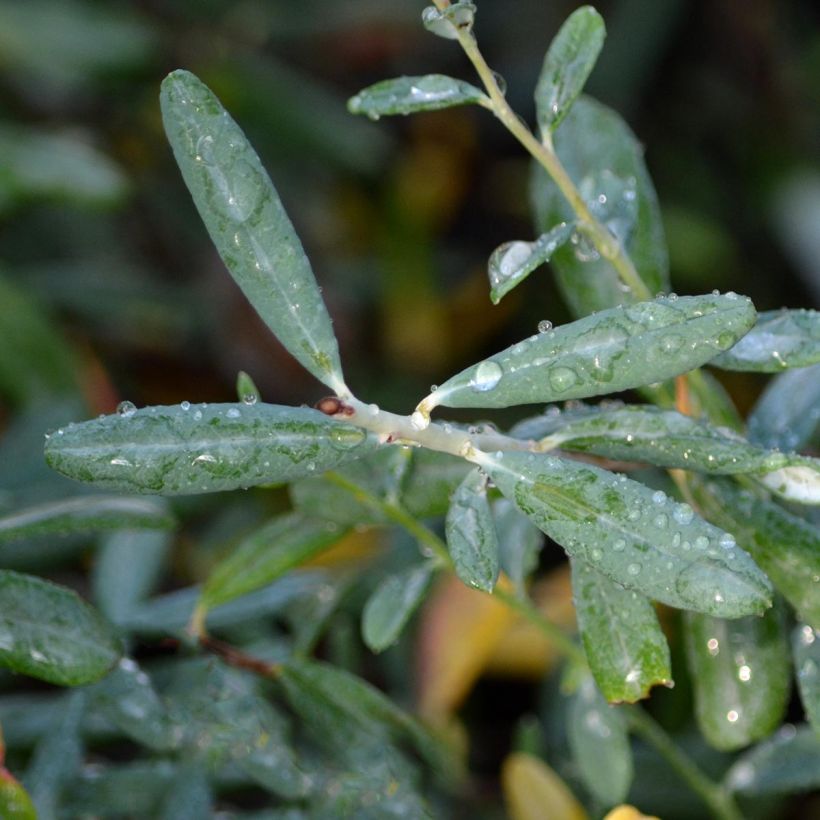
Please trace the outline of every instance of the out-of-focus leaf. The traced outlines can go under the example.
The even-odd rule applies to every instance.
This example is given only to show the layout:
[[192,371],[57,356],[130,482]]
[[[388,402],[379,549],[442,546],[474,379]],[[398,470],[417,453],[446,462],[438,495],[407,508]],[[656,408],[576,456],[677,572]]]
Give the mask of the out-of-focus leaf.
[[501,778],[505,801],[511,820],[543,820],[545,810],[549,811],[550,820],[586,820],[587,814],[565,784],[549,766],[537,757],[520,752],[509,755],[502,765]]
[[488,275],[491,288],[490,297],[493,304],[498,304],[503,296],[523,281],[539,266],[549,261],[555,251],[569,240],[575,227],[574,223],[561,223],[531,242],[513,241],[502,244],[491,255],[488,262]]
[[426,563],[385,578],[370,597],[364,607],[362,619],[362,636],[368,647],[375,652],[380,652],[396,642],[409,619],[418,607],[426,594],[432,577],[432,567]]
[[541,131],[549,134],[560,124],[581,92],[602,48],[606,33],[604,21],[595,9],[590,6],[582,6],[569,16],[551,43],[545,58],[535,91],[536,115]]
[[[618,114],[583,95],[576,102],[554,136],[557,154],[576,185],[584,187],[588,205],[597,206],[612,176],[626,184],[618,202],[606,201],[604,207],[615,216],[614,232],[623,244],[650,293],[669,291],[667,254],[657,197],[643,160],[643,148]],[[580,236],[577,243],[560,248],[550,261],[564,296],[576,317],[635,300],[635,296],[623,288],[616,271],[608,260],[586,245],[586,240]],[[576,216],[555,185],[549,180],[544,169],[533,165],[532,193],[537,231],[546,231],[559,222],[573,220]],[[637,208],[634,223],[624,232],[620,214],[622,205]]]
[[793,606],[801,619],[816,628],[820,628],[820,534],[815,526],[785,510],[780,506],[741,489],[727,479],[693,483],[698,501],[705,515],[733,534],[771,579],[775,586]]
[[0,767],[0,815],[7,820],[37,820],[37,814],[33,802],[23,787],[5,767]]
[[353,114],[363,114],[374,120],[378,120],[381,116],[400,114],[405,115],[417,112],[438,110],[450,107],[471,104],[477,104],[487,99],[485,94],[469,83],[443,75],[434,74],[430,75],[410,77],[406,76],[382,81],[362,90],[348,101],[348,110]]
[[820,364],[810,367],[789,370],[773,378],[753,409],[748,419],[748,439],[764,447],[789,451],[798,449],[811,441],[820,424]]
[[441,10],[433,6],[426,7],[422,13],[422,21],[424,26],[428,31],[446,39],[457,39],[459,30],[471,32],[476,10],[475,4],[461,0],[451,3]]
[[592,795],[606,805],[622,802],[628,792],[633,776],[632,758],[626,723],[617,708],[610,706],[602,696],[591,677],[586,676],[573,697],[568,715],[568,740],[585,785]]
[[220,491],[273,482],[283,482],[322,472],[373,450],[378,443],[361,428],[334,420],[317,410],[262,404],[247,406],[243,404],[182,405],[139,409],[127,405],[117,414],[67,426],[54,432],[46,442],[46,457],[51,467],[70,477],[119,490],[172,495]]
[[503,494],[517,505],[540,529],[563,546],[567,552],[624,586],[672,606],[733,618],[765,610],[771,603],[771,593],[768,580],[743,550],[737,548],[733,538],[695,515],[684,524],[674,519],[675,505],[664,493],[598,468],[550,456],[510,452],[493,455],[482,453],[475,459],[491,477]]
[[729,370],[777,373],[788,368],[800,368],[820,363],[820,312],[809,310],[783,310],[760,313],[754,327],[736,344],[709,363],[714,366]]
[[762,485],[785,500],[808,505],[820,505],[820,460],[806,457],[792,456],[790,466],[783,467],[761,476],[758,479]]
[[820,737],[820,632],[807,625],[798,625],[794,630],[792,638],[792,647],[798,687],[807,719],[816,732]]
[[523,591],[526,579],[538,564],[538,554],[543,543],[543,534],[509,500],[501,498],[493,503],[493,515],[499,543],[499,560],[501,567],[518,591]]
[[725,783],[730,790],[751,797],[776,794],[789,794],[809,791],[820,787],[820,738],[808,725],[796,726],[787,724],[772,738],[754,747],[735,762],[725,776]]
[[49,502],[0,517],[0,544],[22,538],[56,534],[60,535],[81,532],[94,532],[115,529],[171,529],[176,522],[166,507],[149,499],[114,496],[80,496],[82,497]]
[[470,468],[464,460],[447,454],[426,449],[413,449],[412,459],[407,476],[403,483],[401,501],[403,507],[415,517],[422,518],[444,515],[449,507],[449,501],[452,494],[465,477]]
[[34,577],[4,570],[0,574],[0,664],[22,673],[60,685],[78,685],[92,682],[104,676],[115,664],[121,653],[119,642],[112,630],[93,609],[71,590]]
[[660,820],[658,817],[645,815],[634,807],[629,805],[620,805],[606,814],[603,820]]
[[466,585],[489,592],[493,590],[499,572],[498,539],[493,518],[487,498],[487,479],[479,470],[473,470],[456,489],[446,519],[446,532],[447,544],[456,574]]
[[[590,668],[597,684],[608,702],[632,702],[647,696],[653,685],[669,685],[671,681],[671,669],[669,649],[652,605],[643,595],[624,588],[580,560],[571,560],[573,589],[579,628]],[[623,795],[609,801],[616,803]]]
[[158,820],[209,820],[213,817],[212,802],[212,796],[206,772],[200,766],[188,766],[175,777],[174,787],[169,792],[162,806]]
[[275,518],[247,537],[224,559],[214,569],[203,588],[200,605],[206,609],[211,609],[269,584],[289,570],[325,549],[338,540],[343,534],[335,524],[304,517],[299,513],[291,513]]
[[277,193],[253,148],[212,92],[191,73],[179,70],[169,75],[163,83],[161,102],[166,132],[185,181],[213,241],[232,276],[268,326],[287,349],[313,375],[335,391],[346,393],[335,334],[310,264]]
[[615,392],[666,379],[696,368],[727,348],[745,333],[754,321],[755,311],[750,301],[742,296],[708,296],[674,298],[666,297],[625,307],[612,308],[529,338],[451,377],[422,402],[428,410],[436,406],[489,408],[581,398]]
[[788,648],[783,618],[775,607],[762,617],[741,618],[730,622],[697,613],[687,613],[685,634],[690,674],[695,696],[695,711],[703,735],[713,747],[723,750],[734,750],[766,737],[780,724],[788,700],[790,680]]

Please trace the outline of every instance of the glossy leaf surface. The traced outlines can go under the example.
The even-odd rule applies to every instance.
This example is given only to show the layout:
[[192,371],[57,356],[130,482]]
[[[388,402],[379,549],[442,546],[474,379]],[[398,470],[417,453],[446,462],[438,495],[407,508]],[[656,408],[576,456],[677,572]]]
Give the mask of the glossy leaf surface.
[[820,735],[820,630],[813,629],[811,626],[798,624],[793,631],[792,640],[792,647],[797,684],[807,719],[819,737]]
[[188,189],[216,247],[234,279],[277,338],[306,369],[333,390],[345,389],[335,335],[311,266],[276,191],[258,157],[243,133],[215,96],[195,75],[178,69],[164,80],[160,99],[166,133]]
[[590,792],[605,805],[612,805],[623,801],[630,787],[633,775],[632,757],[626,724],[618,709],[609,705],[598,690],[592,678],[585,677],[572,699],[568,715],[567,731],[569,744],[585,785]]
[[734,346],[714,359],[710,364],[725,369],[732,370],[776,373],[789,368],[800,368],[820,363],[820,312],[809,310],[784,310],[759,313],[757,322],[750,332]]
[[606,35],[604,21],[592,6],[583,6],[572,13],[564,23],[552,42],[546,55],[535,91],[536,114],[539,125],[543,132],[549,133],[559,125],[582,90],[596,62]]
[[733,618],[763,611],[771,604],[771,592],[768,580],[743,550],[737,548],[733,538],[700,518],[688,514],[683,522],[674,517],[679,507],[662,493],[598,468],[550,456],[509,452],[494,456],[482,454],[478,461],[505,496],[514,502],[543,531],[557,542],[574,558],[578,558],[624,586],[672,606]]
[[473,470],[465,478],[454,493],[445,524],[447,544],[456,574],[465,584],[488,592],[492,591],[499,574],[498,539],[494,521],[487,497],[487,479],[477,470]]
[[72,590],[28,575],[2,570],[0,574],[0,665],[55,684],[73,686],[92,682],[104,676],[120,658],[121,650],[118,638],[100,616]]
[[701,731],[711,745],[722,750],[734,750],[766,737],[780,724],[788,700],[790,685],[789,656],[784,621],[775,607],[762,617],[751,617],[728,621],[697,613],[687,613],[685,634],[689,667],[695,698],[695,711]]
[[382,116],[400,114],[405,115],[417,112],[438,110],[455,106],[478,103],[487,98],[480,90],[469,83],[443,75],[433,74],[429,75],[410,77],[406,76],[382,81],[364,89],[349,100],[347,109],[353,114],[363,114],[375,120]]
[[560,401],[610,393],[673,377],[699,366],[730,346],[751,327],[756,312],[748,298],[727,295],[667,298],[606,310],[522,341],[450,378],[425,400],[428,407],[438,406],[491,408],[531,403]]
[[322,472],[373,450],[377,444],[360,428],[334,420],[316,410],[263,404],[248,406],[241,404],[183,405],[143,408],[70,425],[55,432],[46,442],[46,459],[53,468],[70,477],[118,490],[171,495],[220,491],[273,482],[283,482]]
[[653,606],[646,597],[613,581],[581,560],[571,559],[572,583],[579,629],[590,668],[600,691],[608,702],[634,702],[647,696],[654,685],[670,685],[672,675],[669,649]]

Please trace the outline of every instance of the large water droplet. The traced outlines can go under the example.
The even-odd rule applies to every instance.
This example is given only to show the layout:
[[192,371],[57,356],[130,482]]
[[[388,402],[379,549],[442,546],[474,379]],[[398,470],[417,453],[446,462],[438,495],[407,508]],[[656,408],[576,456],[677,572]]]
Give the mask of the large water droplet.
[[613,544],[613,550],[617,552],[621,552],[625,549],[626,545],[626,541],[623,539],[617,539]]
[[547,320],[542,320],[538,322],[537,329],[539,333],[545,333],[550,331],[553,326],[551,321]]
[[116,411],[119,416],[125,418],[133,416],[137,410],[136,406],[131,401],[122,401],[117,406]]
[[628,574],[632,576],[636,576],[640,574],[642,570],[641,564],[637,563],[632,563],[628,565],[627,570]]
[[694,513],[690,506],[684,503],[683,503],[676,506],[673,512],[673,517],[675,521],[682,525],[688,525],[694,519]]
[[331,443],[336,449],[347,450],[354,448],[363,442],[366,438],[366,432],[361,429],[346,426],[332,429],[330,436]]
[[470,382],[470,386],[477,392],[486,392],[495,388],[501,379],[503,374],[501,366],[490,359],[479,364]]
[[571,388],[578,380],[577,373],[572,369],[564,366],[552,367],[549,373],[549,378],[550,384],[555,391],[559,393],[564,392]]

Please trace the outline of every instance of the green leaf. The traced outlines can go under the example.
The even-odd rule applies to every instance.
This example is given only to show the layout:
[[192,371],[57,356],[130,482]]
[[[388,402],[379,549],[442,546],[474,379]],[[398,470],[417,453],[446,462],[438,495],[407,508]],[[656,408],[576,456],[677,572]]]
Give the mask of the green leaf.
[[728,751],[744,747],[771,734],[781,722],[788,700],[790,687],[790,668],[788,648],[783,618],[776,607],[761,617],[751,617],[728,621],[697,613],[685,613],[685,635],[689,668],[695,698],[695,711],[701,731],[708,742],[717,749]]
[[561,223],[539,237],[534,242],[514,241],[505,243],[498,247],[491,255],[488,262],[488,275],[491,287],[490,297],[493,304],[498,304],[503,296],[523,281],[539,266],[549,261],[555,251],[568,241],[574,230],[574,223]]
[[815,526],[775,504],[747,491],[742,490],[729,480],[690,482],[699,505],[705,515],[725,529],[734,533],[740,545],[747,550],[771,579],[778,591],[792,604],[801,619],[820,630],[820,534]]
[[456,574],[466,585],[489,592],[494,588],[499,572],[499,552],[498,539],[492,514],[487,497],[487,478],[478,470],[473,470],[466,476],[453,495],[445,526],[447,544]]
[[446,514],[449,507],[451,496],[470,470],[470,465],[460,458],[448,454],[422,448],[412,449],[412,458],[407,475],[402,484],[401,504],[409,513],[418,518],[427,518]]
[[726,774],[724,781],[728,789],[750,797],[788,794],[810,791],[820,787],[820,737],[807,726],[786,725],[771,739],[756,746],[736,761]]
[[363,114],[374,120],[378,120],[381,116],[400,114],[404,115],[424,111],[433,111],[461,105],[480,103],[488,98],[479,89],[468,83],[445,75],[432,74],[424,76],[406,76],[382,81],[362,90],[348,101],[348,110],[353,114]]
[[36,810],[28,794],[20,783],[4,767],[0,767],[0,815],[7,820],[37,820]]
[[500,498],[493,503],[492,508],[499,545],[499,564],[518,591],[523,591],[528,577],[537,567],[539,553],[543,544],[543,535],[517,507],[505,498]]
[[754,321],[754,308],[747,298],[727,295],[667,298],[606,310],[552,330],[531,337],[465,370],[448,380],[423,401],[428,409],[436,406],[492,408],[531,403],[575,399],[615,392],[670,378],[700,366],[743,335]]
[[790,368],[800,368],[820,363],[820,312],[811,310],[783,310],[759,313],[756,324],[745,337],[727,351],[716,357],[710,364],[727,370],[775,373]]
[[260,396],[259,390],[251,377],[245,371],[240,371],[237,377],[236,390],[238,399],[245,404],[250,405],[254,404],[259,400]]
[[613,581],[581,560],[571,559],[573,592],[579,629],[591,671],[602,694],[611,703],[634,702],[647,696],[654,685],[671,685],[672,678],[669,649],[652,604],[644,596]]
[[81,496],[37,505],[0,518],[0,544],[17,539],[54,534],[60,535],[81,532],[94,532],[115,529],[171,529],[176,521],[166,508],[150,499],[115,496]]
[[247,537],[227,556],[213,570],[203,588],[200,605],[207,609],[223,604],[271,583],[290,569],[299,565],[336,542],[345,533],[335,524],[304,517],[299,513],[289,513],[273,519]]
[[397,642],[405,626],[426,595],[432,576],[432,567],[428,564],[423,564],[386,577],[369,598],[363,610],[362,623],[362,635],[365,643],[373,652],[380,652]]
[[459,0],[440,10],[434,6],[427,6],[422,13],[422,21],[424,26],[428,31],[446,39],[457,39],[459,30],[471,32],[476,11],[475,4]]
[[768,580],[744,551],[736,548],[734,538],[694,515],[679,522],[674,516],[680,508],[662,492],[598,468],[555,457],[510,451],[494,455],[479,453],[472,457],[494,480],[500,491],[520,508],[541,530],[563,546],[569,555],[584,561],[621,585],[677,608],[698,610],[721,617],[735,618],[765,610],[772,601]]
[[111,629],[90,606],[71,590],[34,577],[0,569],[0,665],[55,684],[73,686],[92,682],[102,677],[113,667],[121,653],[119,641]]
[[548,49],[535,91],[536,115],[541,131],[546,134],[552,132],[565,117],[583,88],[596,62],[603,45],[606,34],[604,21],[592,6],[583,6],[572,13],[563,24]]
[[816,630],[808,625],[798,625],[794,630],[792,636],[792,648],[798,688],[806,716],[816,733],[820,737],[820,630]]
[[[587,203],[620,240],[651,293],[669,291],[667,251],[657,197],[643,159],[643,147],[617,113],[582,95],[554,135],[555,147],[560,160],[576,185],[583,189]],[[624,303],[635,301],[635,296],[623,288],[617,273],[608,260],[597,253],[581,235],[575,243],[559,249],[550,261],[560,288],[574,315],[583,316]],[[532,188],[536,230],[546,231],[559,222],[573,220],[576,216],[559,190],[540,166],[533,164]],[[624,215],[634,212],[632,224],[624,221]],[[621,191],[616,197],[612,195],[619,184]]]
[[230,273],[264,321],[293,356],[314,376],[338,393],[346,393],[335,335],[310,264],[276,191],[253,148],[214,95],[194,74],[180,70],[170,73],[162,84],[161,103],[166,133],[188,189],[214,243]]
[[163,802],[161,811],[158,816],[159,820],[211,820],[214,816],[212,804],[212,795],[206,772],[200,766],[190,765],[182,769],[175,778],[174,785]]
[[573,697],[568,712],[567,732],[570,748],[584,783],[593,796],[607,806],[623,802],[630,787],[633,776],[633,764],[626,724],[620,711],[606,702],[590,677],[586,676]]
[[70,477],[113,489],[170,495],[210,492],[291,480],[317,474],[372,451],[377,446],[374,438],[357,426],[334,420],[316,410],[264,404],[248,406],[243,404],[183,405],[134,410],[132,405],[112,415],[58,429],[46,442],[46,459],[53,468]]

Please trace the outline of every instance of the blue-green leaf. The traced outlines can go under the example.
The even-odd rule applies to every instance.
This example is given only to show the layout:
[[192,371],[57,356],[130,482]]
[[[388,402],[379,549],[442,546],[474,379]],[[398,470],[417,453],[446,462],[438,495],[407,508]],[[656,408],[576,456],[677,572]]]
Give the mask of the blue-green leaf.
[[531,337],[465,370],[449,379],[421,403],[428,410],[436,406],[489,408],[581,398],[615,392],[666,379],[696,368],[730,346],[747,331],[754,321],[755,310],[748,298],[726,295],[667,298],[606,310],[552,330]]
[[468,32],[472,30],[476,9],[475,4],[461,0],[451,3],[441,10],[433,6],[426,7],[422,13],[422,21],[424,26],[428,31],[446,39],[457,39],[459,30]]
[[188,189],[216,247],[233,277],[270,329],[297,360],[318,379],[337,392],[346,393],[335,334],[309,262],[276,191],[253,148],[213,93],[190,72],[178,70],[170,74],[162,84],[161,103],[166,133]]
[[490,297],[493,304],[498,304],[503,296],[518,285],[538,267],[549,261],[555,251],[568,241],[574,230],[574,223],[561,223],[531,242],[515,241],[505,243],[498,247],[491,255],[488,262],[488,275],[491,288]]
[[592,6],[583,6],[572,13],[562,26],[550,45],[544,61],[535,91],[536,113],[539,126],[545,134],[554,130],[568,113],[573,103],[581,92],[602,48],[606,33],[604,21]]
[[600,691],[609,703],[634,702],[647,696],[654,685],[671,685],[671,670],[669,649],[652,605],[646,597],[622,586],[578,559],[571,559],[573,592],[579,629],[590,668]]
[[792,640],[792,648],[798,688],[807,719],[819,737],[820,735],[820,630],[813,629],[810,625],[799,624],[793,631]]
[[596,467],[554,457],[509,451],[493,455],[478,452],[472,458],[487,472],[504,495],[515,503],[540,529],[564,547],[566,551],[626,587],[673,606],[731,618],[761,612],[771,604],[771,592],[768,580],[744,551],[736,547],[734,538],[688,511],[681,517],[679,507],[663,493]]
[[811,310],[783,310],[759,313],[756,324],[745,337],[727,351],[716,357],[710,364],[727,370],[777,373],[788,368],[800,368],[820,363],[820,312]]
[[378,445],[361,428],[335,420],[315,410],[263,404],[247,405],[239,404],[189,405],[185,403],[178,406],[153,407],[136,410],[132,406],[121,409],[119,413],[58,429],[46,442],[46,459],[53,468],[70,477],[119,490],[170,495],[209,492],[291,480],[317,474],[371,451]]
[[734,750],[766,737],[780,724],[788,700],[790,685],[790,669],[788,647],[783,619],[776,606],[762,617],[751,617],[728,621],[697,613],[686,613],[685,634],[690,675],[694,691],[696,716],[703,735],[713,747],[723,750]]
[[451,107],[469,104],[478,104],[487,99],[485,94],[469,83],[443,75],[434,74],[422,76],[406,76],[382,81],[362,90],[348,101],[348,110],[353,114],[363,114],[376,121],[382,116],[400,114],[404,115],[424,111],[433,111]]
[[447,543],[456,574],[466,585],[489,592],[494,588],[499,572],[499,554],[498,539],[492,514],[487,497],[487,478],[478,470],[473,470],[466,476],[453,495],[445,526]]
[[500,498],[493,503],[492,508],[499,545],[499,562],[502,569],[519,592],[523,592],[527,578],[537,568],[539,552],[544,542],[543,535],[517,507],[505,498]]
[[207,774],[201,766],[191,765],[182,769],[175,778],[173,788],[169,791],[157,820],[211,820],[214,816],[212,808],[212,796]]

